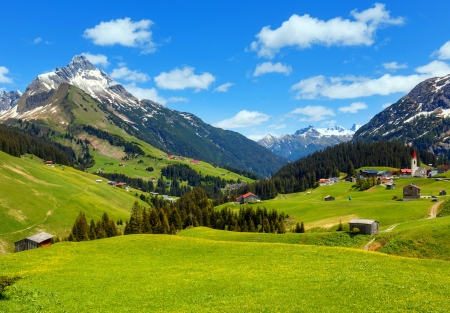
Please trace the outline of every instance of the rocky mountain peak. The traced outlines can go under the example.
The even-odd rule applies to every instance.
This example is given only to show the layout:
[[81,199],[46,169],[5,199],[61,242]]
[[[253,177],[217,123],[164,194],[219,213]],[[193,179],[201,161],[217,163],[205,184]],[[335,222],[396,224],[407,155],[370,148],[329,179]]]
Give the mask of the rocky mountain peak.
[[0,93],[0,111],[8,110],[15,105],[18,100],[22,94],[20,91],[14,91],[6,92],[8,91],[3,91],[1,92]]

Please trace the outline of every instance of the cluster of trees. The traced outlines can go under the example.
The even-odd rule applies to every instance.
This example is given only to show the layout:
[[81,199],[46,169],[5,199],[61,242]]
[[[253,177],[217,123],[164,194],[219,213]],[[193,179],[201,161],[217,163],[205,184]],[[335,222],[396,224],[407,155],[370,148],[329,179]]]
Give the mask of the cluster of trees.
[[72,228],[71,232],[66,239],[68,241],[83,241],[99,239],[117,236],[121,234],[114,221],[109,219],[107,213],[104,213],[101,219],[96,222],[92,219],[89,226],[88,225],[87,220],[83,212],[80,212]]
[[256,180],[260,179],[260,176],[250,171],[245,170],[234,167],[228,165],[224,165],[221,167],[229,171],[236,173],[240,175],[251,179]]
[[0,150],[15,157],[19,157],[22,155],[27,153],[36,155],[36,156],[45,160],[51,160],[56,163],[64,165],[71,166],[76,162],[75,152],[70,148],[64,147],[57,143],[53,143],[43,138],[23,133],[13,128],[8,128],[3,125],[0,125]]
[[96,173],[96,175],[103,177],[111,181],[121,182],[125,182],[126,183],[133,188],[138,189],[144,192],[152,192],[156,190],[152,181],[148,181],[141,178],[132,178],[120,173],[108,173],[98,172],[100,173]]
[[124,152],[128,154],[135,155],[146,155],[142,149],[138,144],[134,143],[130,143],[126,141],[121,137],[117,135],[95,128],[89,125],[85,125],[81,128],[89,134],[98,137],[96,138],[107,140],[111,145],[116,146],[124,146]]
[[377,180],[376,177],[367,177],[369,178],[362,179],[362,178],[357,180],[356,183],[356,187],[360,190],[366,190],[377,184]]
[[216,229],[245,232],[258,232],[277,233],[281,234],[286,232],[284,221],[285,217],[284,213],[279,214],[276,210],[268,210],[264,207],[259,207],[255,210],[251,207],[241,208],[237,214],[228,208],[224,208],[218,211],[213,209],[213,204],[208,198],[206,192],[200,188],[194,188],[192,191],[184,195],[176,202],[170,205],[166,202],[157,200],[161,197],[156,197],[152,199],[153,209],[147,209],[143,208],[135,201],[129,220],[126,225],[124,233],[128,234],[145,233],[174,234],[179,230],[192,226],[204,226]]

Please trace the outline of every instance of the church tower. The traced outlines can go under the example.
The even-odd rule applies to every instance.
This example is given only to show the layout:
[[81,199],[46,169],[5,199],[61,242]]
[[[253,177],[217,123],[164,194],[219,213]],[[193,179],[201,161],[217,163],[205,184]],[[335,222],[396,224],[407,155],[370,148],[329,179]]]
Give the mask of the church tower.
[[418,168],[418,162],[416,152],[414,148],[411,161],[411,177],[414,177]]

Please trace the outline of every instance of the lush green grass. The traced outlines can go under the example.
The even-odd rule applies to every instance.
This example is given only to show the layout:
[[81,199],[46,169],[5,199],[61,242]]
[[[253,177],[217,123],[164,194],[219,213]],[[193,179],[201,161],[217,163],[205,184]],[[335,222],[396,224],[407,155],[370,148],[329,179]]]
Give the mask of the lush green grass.
[[[279,213],[284,212],[294,217],[292,222],[303,221],[307,230],[318,228],[330,228],[340,223],[346,223],[353,218],[363,218],[378,220],[382,229],[389,227],[390,225],[407,221],[427,218],[433,203],[428,199],[423,199],[411,201],[396,201],[391,199],[395,196],[402,199],[402,187],[411,183],[421,186],[421,195],[438,195],[440,190],[450,188],[450,182],[427,179],[414,178],[412,179],[397,179],[395,182],[397,186],[395,190],[388,190],[383,186],[376,186],[364,191],[359,191],[352,188],[352,183],[342,182],[329,186],[322,186],[310,191],[310,195],[306,192],[284,195],[278,195],[275,199],[249,205],[255,207],[264,206],[268,209],[277,209]],[[217,207],[217,209],[227,207],[238,210],[240,206],[230,203]],[[337,200],[327,202],[323,200],[326,195],[333,195]],[[439,199],[448,199],[445,195]],[[352,200],[348,201],[350,195]]]
[[0,272],[6,275],[23,277],[6,294],[6,299],[0,300],[0,312],[32,312],[36,311],[53,312],[226,312],[354,312],[359,311],[420,312],[447,312],[450,305],[448,294],[450,283],[448,263],[438,261],[409,259],[340,248],[260,243],[221,242],[175,236],[153,235],[135,235],[78,243],[61,243],[48,248],[24,252],[0,258]]
[[130,192],[107,185],[105,180],[101,183],[95,182],[99,177],[63,166],[48,167],[43,164],[42,160],[28,156],[27,158],[14,158],[0,151],[0,218],[1,222],[0,233],[0,254],[14,249],[13,242],[41,231],[45,231],[55,235],[66,236],[80,211],[83,211],[88,219],[98,220],[105,211],[109,216],[112,220],[128,219],[130,210],[136,198],[135,191]]

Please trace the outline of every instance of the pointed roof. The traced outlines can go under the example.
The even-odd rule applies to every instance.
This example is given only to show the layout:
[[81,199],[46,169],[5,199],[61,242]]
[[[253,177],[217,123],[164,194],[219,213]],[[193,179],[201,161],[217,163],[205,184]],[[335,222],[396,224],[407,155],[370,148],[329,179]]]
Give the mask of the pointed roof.
[[412,156],[413,159],[417,158],[416,152],[414,148]]

